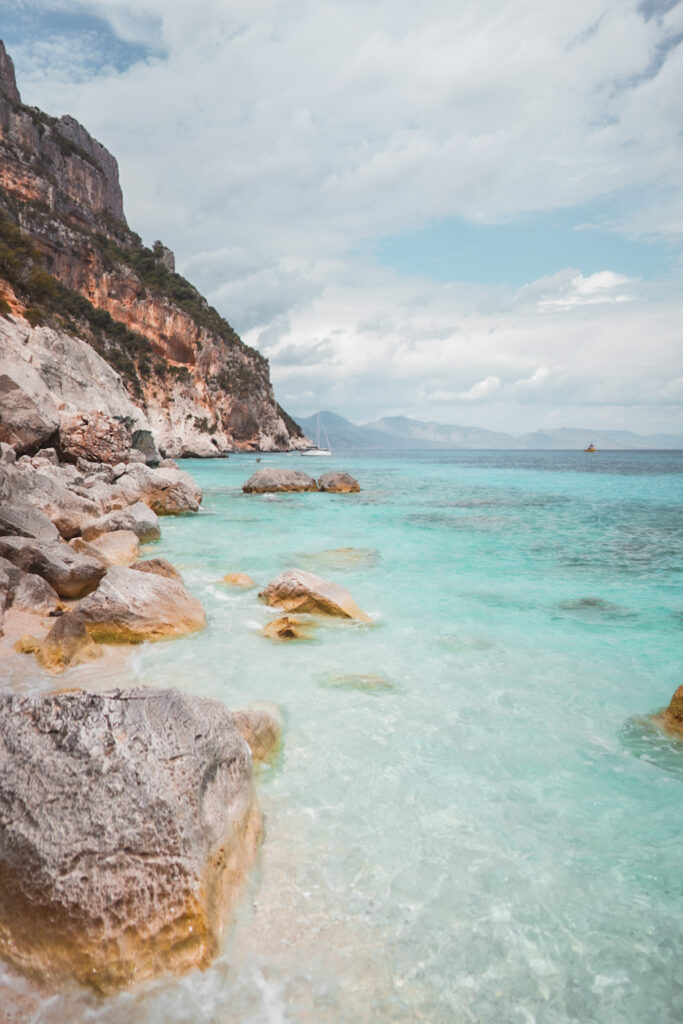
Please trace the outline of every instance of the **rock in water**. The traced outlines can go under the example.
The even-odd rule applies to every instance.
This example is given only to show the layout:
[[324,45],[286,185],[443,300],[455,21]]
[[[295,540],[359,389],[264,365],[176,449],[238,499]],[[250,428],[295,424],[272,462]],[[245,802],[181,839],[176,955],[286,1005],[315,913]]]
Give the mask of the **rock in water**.
[[317,481],[319,490],[325,492],[348,493],[359,492],[361,488],[357,480],[348,473],[339,471],[332,471],[322,475]]
[[680,685],[673,695],[669,705],[657,716],[655,720],[668,731],[673,733],[683,738],[683,685]]
[[251,753],[236,728],[231,713],[217,701],[166,691],[135,689],[95,694],[78,691],[35,697],[0,693],[0,952],[16,965],[43,978],[70,976],[105,993],[169,970],[179,972],[208,965],[218,949],[221,926],[256,852],[261,820],[253,789]]
[[64,671],[66,667],[93,660],[101,653],[100,649],[91,639],[80,616],[75,611],[59,616],[50,631],[35,652],[40,663],[51,672],[58,673]]
[[108,569],[97,590],[79,603],[77,607],[92,638],[101,643],[140,643],[146,640],[155,641],[196,631],[204,627],[206,618],[202,604],[187,591],[180,582],[151,573],[115,566]]
[[347,589],[339,585],[325,580],[313,574],[300,569],[295,569],[284,573],[269,583],[265,590],[258,595],[271,606],[279,607],[288,612],[294,611],[328,615],[368,622],[373,620],[358,607]]
[[245,493],[305,492],[318,490],[315,480],[305,473],[295,470],[271,468],[264,468],[256,472],[243,484],[242,489]]

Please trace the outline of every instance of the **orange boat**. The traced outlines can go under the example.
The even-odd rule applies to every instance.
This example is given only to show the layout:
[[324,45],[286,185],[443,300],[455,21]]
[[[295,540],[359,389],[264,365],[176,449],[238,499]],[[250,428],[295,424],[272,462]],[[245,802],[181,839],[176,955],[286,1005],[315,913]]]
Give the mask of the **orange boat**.
[[594,452],[597,450],[594,443],[592,441],[584,450],[584,452]]

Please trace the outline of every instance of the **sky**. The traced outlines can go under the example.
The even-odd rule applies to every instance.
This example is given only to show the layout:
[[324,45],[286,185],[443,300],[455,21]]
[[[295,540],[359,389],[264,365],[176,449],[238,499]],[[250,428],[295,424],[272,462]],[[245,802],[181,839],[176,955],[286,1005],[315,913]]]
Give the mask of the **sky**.
[[683,1],[667,0],[241,0],[0,0],[0,32],[14,61],[23,102],[78,118],[118,159],[128,221],[148,245],[158,238],[175,250],[178,269],[199,288],[244,338],[269,358],[277,399],[294,416],[328,408],[358,423],[395,414],[512,432],[571,426],[683,434]]

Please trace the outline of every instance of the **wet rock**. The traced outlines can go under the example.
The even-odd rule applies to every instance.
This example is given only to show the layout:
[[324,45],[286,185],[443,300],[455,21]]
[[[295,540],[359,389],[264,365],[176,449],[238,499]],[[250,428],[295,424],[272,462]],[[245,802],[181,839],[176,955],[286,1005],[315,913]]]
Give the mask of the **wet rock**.
[[683,684],[676,689],[667,708],[662,711],[659,715],[655,716],[655,721],[668,731],[683,738]]
[[139,558],[139,539],[132,530],[123,529],[101,534],[87,542],[78,537],[70,542],[72,549],[88,556],[101,559],[107,566],[118,565],[129,565]]
[[43,512],[30,506],[21,505],[1,504],[0,509],[0,534],[31,538],[48,543],[57,541],[59,537],[58,530]]
[[50,614],[61,607],[57,592],[46,580],[35,574],[26,573],[22,577],[13,597],[12,606],[15,609],[44,614]]
[[232,586],[244,588],[250,588],[256,586],[255,582],[248,574],[242,573],[227,573],[222,577],[222,581]]
[[347,589],[339,585],[325,580],[313,574],[300,569],[294,569],[284,573],[269,583],[259,596],[272,606],[279,607],[289,612],[294,611],[335,616],[371,623],[371,618],[358,607]]
[[269,639],[282,640],[282,641],[291,640],[308,639],[315,628],[315,624],[309,621],[305,621],[293,616],[284,616],[270,622],[261,630],[261,634]]
[[113,465],[121,461],[127,461],[131,451],[131,434],[126,426],[102,412],[95,410],[73,414],[62,415],[59,427],[59,446],[65,462],[80,459]]
[[60,597],[74,598],[83,596],[95,588],[104,574],[105,568],[102,563],[74,552],[63,542],[43,544],[29,538],[9,537],[0,537],[0,555],[27,573],[32,573],[42,577],[54,588]]
[[93,641],[89,635],[84,622],[77,612],[70,612],[57,618],[54,625],[36,651],[39,662],[51,672],[60,673],[70,666],[94,660],[101,654],[101,650]]
[[282,719],[279,709],[273,704],[266,707],[257,707],[233,712],[233,719],[235,726],[240,734],[248,744],[255,762],[271,761],[277,753],[281,743],[282,733]]
[[201,629],[207,623],[204,610],[200,602],[186,591],[183,585],[175,580],[122,567],[111,567],[106,573],[97,590],[81,601],[77,607],[92,638],[101,643],[139,643],[147,640],[154,641],[185,634]]
[[139,501],[129,507],[111,512],[87,523],[83,527],[81,532],[83,539],[90,541],[104,533],[124,530],[133,532],[141,543],[147,543],[158,540],[161,535],[158,517],[145,502]]
[[135,562],[128,567],[134,570],[146,573],[151,573],[169,579],[183,583],[183,579],[181,573],[167,560],[163,558],[152,558]]
[[78,691],[31,698],[0,693],[0,878],[0,952],[18,966],[42,978],[68,976],[105,993],[161,973],[207,967],[218,949],[222,924],[255,853],[260,832],[260,817],[253,790],[251,754],[229,711],[218,702],[168,691],[135,689],[94,694]]
[[129,504],[141,501],[148,505],[157,515],[171,515],[197,511],[201,503],[202,497],[201,490],[189,474],[181,470],[160,468],[153,469],[143,464],[128,465],[127,472],[120,476],[117,482],[117,488]]
[[243,492],[248,493],[306,492],[319,490],[315,480],[305,473],[296,470],[272,468],[265,468],[255,472],[242,486]]
[[325,492],[346,493],[359,492],[361,489],[358,481],[349,474],[345,472],[337,471],[332,471],[324,474],[317,481],[319,490]]

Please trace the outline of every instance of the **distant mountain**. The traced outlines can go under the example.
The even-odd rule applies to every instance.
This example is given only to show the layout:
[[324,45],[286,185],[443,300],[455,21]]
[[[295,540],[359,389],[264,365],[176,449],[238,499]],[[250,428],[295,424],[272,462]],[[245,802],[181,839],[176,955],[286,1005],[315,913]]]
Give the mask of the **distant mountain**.
[[299,417],[297,421],[308,437],[316,438],[318,415],[322,420],[332,449],[375,450],[492,449],[527,449],[544,450],[581,449],[592,441],[598,450],[683,449],[683,435],[663,434],[644,436],[628,431],[599,430],[588,428],[561,428],[532,432],[517,436],[481,428],[425,422],[403,417],[387,417],[361,425],[355,424],[329,410],[307,417]]
[[478,428],[453,425],[444,425],[433,421],[425,422],[410,419],[406,417],[387,417],[365,424],[365,428],[385,434],[397,439],[423,442],[426,447],[435,448],[443,448],[498,449],[515,447],[514,438],[505,433]]

